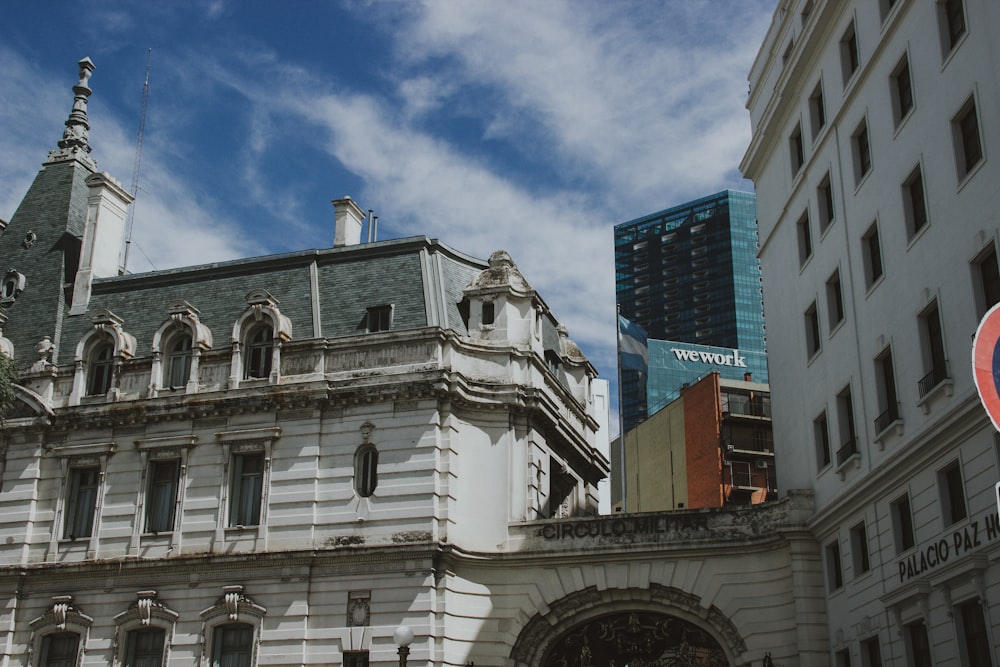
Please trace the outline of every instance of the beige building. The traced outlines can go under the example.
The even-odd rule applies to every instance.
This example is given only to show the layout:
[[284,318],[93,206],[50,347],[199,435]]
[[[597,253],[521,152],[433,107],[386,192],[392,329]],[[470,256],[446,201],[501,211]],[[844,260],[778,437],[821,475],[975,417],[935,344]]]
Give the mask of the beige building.
[[978,401],[971,370],[971,339],[986,308],[1000,300],[998,263],[1000,155],[1000,58],[996,49],[1000,5],[990,0],[781,0],[749,76],[752,140],[741,169],[756,184],[769,356],[779,490],[808,489],[815,494],[816,510],[809,522],[824,555],[830,661],[837,665],[996,665],[1000,656],[1000,535],[994,486],[1000,478],[998,436]]
[[86,114],[92,63],[85,59],[65,132],[0,238],[7,267],[0,347],[19,367],[18,404],[3,424],[0,498],[0,664],[14,666],[203,666],[396,664],[403,644],[411,665],[503,665],[652,664],[759,665],[769,653],[781,665],[820,665],[826,649],[818,550],[803,522],[812,508],[810,494],[797,494],[763,508],[597,516],[597,485],[608,473],[608,461],[595,447],[599,425],[593,368],[510,257],[500,250],[485,262],[423,237],[360,243],[365,217],[350,197],[334,201],[336,247],[118,277],[117,252],[130,196],[91,159]]

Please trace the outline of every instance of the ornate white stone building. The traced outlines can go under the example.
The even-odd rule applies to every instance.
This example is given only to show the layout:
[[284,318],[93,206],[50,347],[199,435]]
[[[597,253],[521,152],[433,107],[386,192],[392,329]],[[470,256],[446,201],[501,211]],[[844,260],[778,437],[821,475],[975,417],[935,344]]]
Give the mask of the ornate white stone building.
[[18,405],[4,423],[0,500],[0,665],[120,665],[362,665],[397,662],[396,628],[410,627],[409,663],[423,665],[760,664],[769,652],[779,665],[811,665],[826,655],[818,552],[803,523],[811,497],[798,494],[760,509],[596,516],[596,488],[609,466],[595,446],[594,369],[504,251],[483,262],[423,237],[360,244],[365,215],[349,197],[335,201],[335,247],[136,275],[117,275],[121,231],[131,196],[92,161],[86,123],[91,62],[84,59],[66,132],[0,237],[0,254],[6,262],[1,348],[19,366]]
[[837,665],[996,665],[1000,655],[1000,535],[994,486],[1000,478],[998,436],[978,401],[972,375],[971,338],[988,307],[1000,300],[998,184],[1000,180],[1000,57],[997,50],[1000,4],[986,0],[781,0],[750,74],[751,143],[741,168],[756,183],[772,397],[779,490],[808,489],[815,493],[816,511],[809,521],[824,555],[830,659]]

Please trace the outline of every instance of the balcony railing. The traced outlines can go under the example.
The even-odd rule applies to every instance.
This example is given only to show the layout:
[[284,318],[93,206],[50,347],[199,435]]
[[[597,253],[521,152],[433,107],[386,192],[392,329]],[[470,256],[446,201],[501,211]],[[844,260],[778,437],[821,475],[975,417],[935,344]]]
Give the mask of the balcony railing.
[[771,418],[771,402],[769,396],[743,396],[736,394],[729,394],[724,397],[722,411],[731,415]]
[[918,385],[919,396],[922,398],[925,396],[938,385],[949,377],[946,364],[943,363],[938,366],[933,367],[926,375],[919,380]]
[[858,454],[857,441],[855,437],[852,437],[837,450],[837,460],[838,466],[842,465],[850,459],[853,455]]
[[876,434],[882,433],[884,431],[894,422],[899,419],[899,413],[897,405],[893,405],[877,416],[875,420],[874,425]]

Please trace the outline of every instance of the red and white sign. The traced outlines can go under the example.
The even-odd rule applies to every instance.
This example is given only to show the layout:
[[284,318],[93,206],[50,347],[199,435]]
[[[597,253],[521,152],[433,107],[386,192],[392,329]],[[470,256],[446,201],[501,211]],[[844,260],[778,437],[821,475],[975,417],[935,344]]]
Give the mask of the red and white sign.
[[972,352],[973,376],[982,403],[990,417],[995,428],[1000,432],[1000,304],[996,304],[986,313],[978,327],[973,341]]

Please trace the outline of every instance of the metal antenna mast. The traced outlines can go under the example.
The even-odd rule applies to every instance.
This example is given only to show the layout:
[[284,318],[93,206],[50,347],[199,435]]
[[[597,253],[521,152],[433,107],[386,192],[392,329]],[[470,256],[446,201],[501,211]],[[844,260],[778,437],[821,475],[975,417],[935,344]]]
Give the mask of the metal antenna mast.
[[133,230],[134,217],[138,192],[143,140],[149,92],[149,79],[152,49],[148,47],[145,78],[142,95],[139,124],[136,141],[136,147],[131,184],[131,192],[135,199],[129,208],[126,221],[126,237],[123,257],[119,271],[119,275],[123,275],[126,271]]

